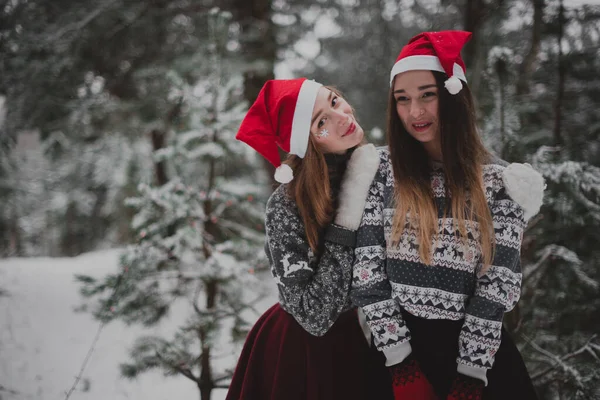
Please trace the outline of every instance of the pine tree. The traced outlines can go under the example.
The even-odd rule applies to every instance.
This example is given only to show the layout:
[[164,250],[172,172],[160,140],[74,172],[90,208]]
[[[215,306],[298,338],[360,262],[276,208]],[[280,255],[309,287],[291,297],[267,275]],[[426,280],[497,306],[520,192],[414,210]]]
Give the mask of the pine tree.
[[510,315],[515,323],[514,329],[524,343],[524,353],[529,362],[530,372],[536,385],[545,396],[555,393],[562,393],[566,398],[587,399],[597,398],[600,382],[600,340],[597,335],[600,328],[598,317],[600,310],[600,276],[597,259],[597,232],[600,227],[600,169],[586,162],[557,160],[557,147],[542,146],[531,158],[533,166],[543,174],[547,184],[545,205],[541,214],[530,223],[528,235],[529,239],[524,245],[522,299],[515,315]]
[[222,62],[225,47],[228,14],[214,10],[210,19],[213,45],[210,52],[211,74],[190,85],[175,71],[171,71],[169,77],[173,85],[171,95],[178,98],[183,108],[169,144],[154,153],[154,162],[162,164],[170,178],[161,185],[140,184],[137,196],[126,201],[136,210],[132,225],[138,236],[138,242],[127,249],[121,257],[121,271],[98,281],[88,276],[77,277],[83,284],[82,294],[100,298],[93,314],[103,322],[121,319],[128,323],[140,323],[148,326],[156,324],[167,317],[173,306],[186,308],[189,314],[171,338],[147,336],[138,339],[131,350],[131,360],[121,365],[122,375],[132,378],[150,369],[159,369],[167,375],[183,375],[197,384],[201,400],[208,400],[214,388],[225,387],[232,370],[215,370],[211,358],[219,352],[232,350],[231,342],[245,338],[249,324],[245,319],[245,313],[260,296],[260,286],[253,275],[256,268],[265,264],[262,248],[264,241],[264,202],[259,200],[263,186],[250,183],[267,177],[256,176],[257,163],[249,164],[246,147],[235,139],[235,134],[246,110],[246,103],[242,101],[242,77]]
[[[21,131],[39,131],[45,158],[51,165],[44,175],[36,178],[44,182],[45,196],[55,201],[38,207],[31,202],[19,204],[18,195],[28,189],[17,182],[11,200],[19,205],[19,212],[0,222],[16,232],[10,237],[20,239],[19,254],[27,256],[40,254],[73,256],[94,249],[130,243],[129,216],[122,206],[122,199],[133,192],[137,183],[153,172],[145,168],[144,156],[148,155],[148,138],[152,138],[152,144],[163,143],[180,109],[178,101],[167,96],[172,84],[167,78],[169,70],[174,69],[189,83],[206,74],[204,55],[208,45],[207,16],[216,0],[180,1],[112,0],[108,1],[30,0],[5,2],[0,10],[0,95],[6,98],[6,114],[3,130],[14,142]],[[21,220],[32,219],[35,214],[37,226],[20,224]],[[231,42],[236,43],[237,34],[232,29]],[[119,172],[128,172],[125,181]]]
[[[597,336],[600,307],[600,270],[597,232],[600,227],[600,168],[590,155],[598,151],[591,140],[584,149],[580,141],[591,136],[598,117],[588,114],[597,100],[596,77],[590,72],[595,62],[589,54],[590,47],[572,51],[565,55],[554,44],[558,37],[572,45],[581,42],[598,42],[584,33],[572,36],[573,29],[558,29],[557,25],[568,23],[558,2],[541,9],[536,1],[534,18],[540,23],[542,10],[550,14],[546,28],[533,28],[545,32],[540,44],[518,48],[493,47],[489,53],[486,86],[495,93],[492,112],[485,120],[485,138],[497,153],[509,161],[530,162],[546,179],[545,201],[540,214],[531,220],[525,233],[522,251],[523,278],[521,299],[516,309],[505,317],[505,324],[521,348],[532,378],[542,398],[587,399],[597,398],[600,388],[600,341]],[[571,26],[587,31],[586,25],[597,26],[596,13],[583,9],[568,11]],[[532,70],[536,58],[542,66],[526,79],[516,71]],[[526,60],[529,66],[518,65],[516,60]],[[536,56],[541,47],[543,51],[542,57]],[[580,21],[573,20],[578,14]]]

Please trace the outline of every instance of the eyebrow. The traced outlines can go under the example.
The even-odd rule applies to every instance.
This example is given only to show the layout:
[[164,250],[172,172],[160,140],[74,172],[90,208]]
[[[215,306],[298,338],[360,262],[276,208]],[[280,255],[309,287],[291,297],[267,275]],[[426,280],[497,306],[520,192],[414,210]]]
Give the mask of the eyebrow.
[[[321,110],[312,118],[311,123],[311,127],[314,123],[319,117],[322,114],[323,110]],[[329,103],[333,95],[333,93],[331,90],[327,99]]]
[[[438,87],[437,86],[436,84],[428,84],[430,85],[426,85],[418,87],[418,88],[420,91],[434,87]],[[403,89],[398,89],[400,90],[396,90],[392,93],[403,93],[406,91]]]

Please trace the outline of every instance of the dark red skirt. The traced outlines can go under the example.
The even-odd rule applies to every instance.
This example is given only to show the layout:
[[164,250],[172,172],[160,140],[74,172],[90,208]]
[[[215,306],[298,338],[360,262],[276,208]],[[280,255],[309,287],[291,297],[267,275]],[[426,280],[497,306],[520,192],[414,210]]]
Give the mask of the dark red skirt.
[[[411,345],[414,355],[419,362],[423,371],[439,396],[443,399],[448,392],[456,374],[458,351],[458,338],[464,320],[454,321],[439,319],[427,319],[416,317],[403,310],[403,317],[411,333]],[[507,331],[502,327],[502,338],[500,347],[495,356],[495,361],[492,369],[487,372],[488,384],[484,391],[483,400],[536,400],[537,396],[524,362],[520,353]]]
[[304,330],[293,317],[276,304],[264,313],[251,330],[246,340],[225,400],[284,400],[339,400],[393,399],[390,379],[383,355],[367,343],[358,321],[356,310],[351,310],[342,314],[328,332],[322,337],[313,336]]

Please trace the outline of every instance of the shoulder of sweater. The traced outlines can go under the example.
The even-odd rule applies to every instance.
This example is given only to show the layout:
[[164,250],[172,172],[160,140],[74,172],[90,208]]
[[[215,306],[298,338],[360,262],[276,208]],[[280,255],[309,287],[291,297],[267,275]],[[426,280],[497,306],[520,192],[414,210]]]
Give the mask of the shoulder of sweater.
[[499,191],[504,185],[502,177],[503,173],[506,168],[508,164],[503,160],[495,156],[489,159],[483,166],[482,170],[483,174],[483,183],[486,188],[491,188],[495,192]]
[[376,149],[379,155],[381,161],[385,160],[389,160],[389,147],[387,146],[377,146]]
[[544,179],[541,174],[534,169],[529,164],[513,163],[509,163],[497,157],[492,156],[488,163],[484,164],[483,175],[484,186],[489,187],[496,193],[504,189],[509,198],[516,202],[524,211],[524,217],[527,221],[538,212],[543,202],[543,194],[545,187]]
[[379,165],[377,173],[374,179],[374,183],[375,182],[389,183],[393,173],[392,165],[390,159],[390,155],[388,146],[381,146],[376,148],[379,156]]
[[266,209],[266,213],[269,214],[273,212],[280,212],[284,210],[294,210],[296,207],[294,202],[292,198],[288,195],[287,188],[287,184],[281,184],[276,188],[270,196],[267,202]]
[[496,155],[490,153],[487,158],[485,162],[485,165],[493,165],[505,167],[509,165],[509,163]]

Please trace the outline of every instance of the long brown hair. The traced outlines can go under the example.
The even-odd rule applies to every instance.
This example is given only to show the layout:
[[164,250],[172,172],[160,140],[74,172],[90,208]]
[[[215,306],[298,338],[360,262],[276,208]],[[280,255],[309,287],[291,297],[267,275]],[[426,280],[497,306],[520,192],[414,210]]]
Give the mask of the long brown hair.
[[[287,193],[296,203],[300,216],[305,228],[305,232],[309,245],[313,252],[317,255],[321,232],[332,222],[335,213],[329,178],[329,172],[323,152],[316,145],[312,135],[309,135],[308,147],[304,159],[290,154],[284,162],[292,168],[295,178],[288,184]],[[343,97],[340,91],[330,86],[325,86],[326,89],[330,90],[339,97]]]
[[[456,95],[451,95],[444,87],[444,82],[448,77],[443,73],[432,70],[438,89],[439,102],[438,117],[447,194],[451,199],[450,210],[456,234],[460,233],[465,244],[468,237],[466,224],[475,231],[474,221],[479,225],[479,243],[485,270],[491,264],[495,246],[493,239],[493,222],[484,191],[483,180],[483,164],[491,157],[478,135],[473,97],[467,85]],[[392,245],[397,244],[405,228],[411,227],[416,230],[419,243],[419,254],[424,264],[430,264],[432,259],[431,242],[438,234],[438,214],[430,181],[431,167],[429,157],[423,145],[409,134],[404,127],[397,113],[393,85],[389,92],[387,138],[395,180],[394,192],[396,207],[391,238]]]

